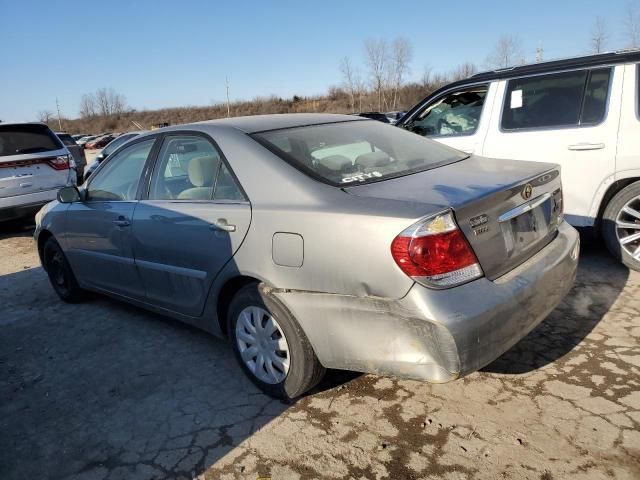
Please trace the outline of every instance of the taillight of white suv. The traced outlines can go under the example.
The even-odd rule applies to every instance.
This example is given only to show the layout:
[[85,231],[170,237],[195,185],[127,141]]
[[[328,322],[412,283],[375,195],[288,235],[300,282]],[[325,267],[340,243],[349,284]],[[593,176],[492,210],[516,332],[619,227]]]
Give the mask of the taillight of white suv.
[[477,258],[470,245],[457,225],[450,210],[422,220],[407,228],[394,239],[391,245],[391,253],[396,263],[404,273],[422,285],[432,288],[449,288],[482,277],[483,273]]

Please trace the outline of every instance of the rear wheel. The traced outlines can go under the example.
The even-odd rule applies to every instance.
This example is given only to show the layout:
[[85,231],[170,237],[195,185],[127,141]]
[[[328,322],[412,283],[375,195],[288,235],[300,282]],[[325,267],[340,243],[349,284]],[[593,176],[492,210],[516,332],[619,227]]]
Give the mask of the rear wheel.
[[293,399],[303,394],[317,384],[325,373],[303,331],[293,317],[281,306],[275,302],[269,302],[269,306],[264,302],[257,284],[251,284],[242,288],[232,300],[229,310],[228,324],[230,337],[236,357],[245,372],[257,387],[268,395],[282,399]]
[[44,264],[51,284],[54,290],[63,301],[71,303],[76,303],[82,300],[85,292],[79,286],[68,262],[61,248],[55,239],[52,237],[45,242],[43,254]]
[[636,182],[624,188],[614,196],[605,209],[602,220],[602,233],[607,247],[611,253],[629,268],[640,271],[640,182]]

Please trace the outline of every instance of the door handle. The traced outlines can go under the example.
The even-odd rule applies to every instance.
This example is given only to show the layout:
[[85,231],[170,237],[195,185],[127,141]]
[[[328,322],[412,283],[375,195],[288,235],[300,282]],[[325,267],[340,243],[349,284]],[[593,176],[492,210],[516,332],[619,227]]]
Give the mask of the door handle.
[[130,226],[130,221],[125,219],[119,219],[113,221],[114,224],[120,227],[125,227]]
[[228,224],[226,219],[220,219],[212,224],[208,227],[212,230],[219,230],[227,232],[235,232],[236,230],[236,225],[234,225]]
[[597,150],[602,149],[606,146],[605,145],[604,143],[594,143],[582,142],[584,143],[580,143],[569,145],[568,148],[569,150],[576,151],[580,151]]

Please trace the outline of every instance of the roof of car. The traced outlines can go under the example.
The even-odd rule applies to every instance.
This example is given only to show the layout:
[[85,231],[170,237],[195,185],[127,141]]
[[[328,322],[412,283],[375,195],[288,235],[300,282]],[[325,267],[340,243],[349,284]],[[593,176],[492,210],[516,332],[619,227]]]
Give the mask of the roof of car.
[[[248,116],[219,119],[202,122],[198,122],[198,124],[208,124],[229,126],[250,134],[265,131],[321,124],[342,122],[349,121],[360,121],[365,119],[348,115],[330,114],[297,113],[293,114],[279,114]],[[185,125],[180,126],[184,129]]]

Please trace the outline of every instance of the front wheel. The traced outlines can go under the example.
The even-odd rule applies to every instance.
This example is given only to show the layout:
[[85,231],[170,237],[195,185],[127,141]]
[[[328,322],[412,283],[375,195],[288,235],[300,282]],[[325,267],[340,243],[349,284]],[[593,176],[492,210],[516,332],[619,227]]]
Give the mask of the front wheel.
[[236,357],[244,371],[256,386],[272,397],[283,399],[292,399],[301,395],[316,385],[324,375],[325,370],[318,360],[306,336],[294,318],[284,308],[274,301],[270,301],[268,307],[263,299],[258,284],[250,284],[238,291],[231,303],[229,310],[228,324],[230,337]]
[[636,182],[624,188],[613,197],[607,206],[602,218],[602,232],[605,243],[611,253],[629,268],[640,271],[640,182]]
[[43,253],[44,266],[48,275],[51,284],[54,290],[63,301],[71,303],[76,303],[82,300],[85,292],[79,286],[68,262],[60,246],[52,236],[45,242]]

